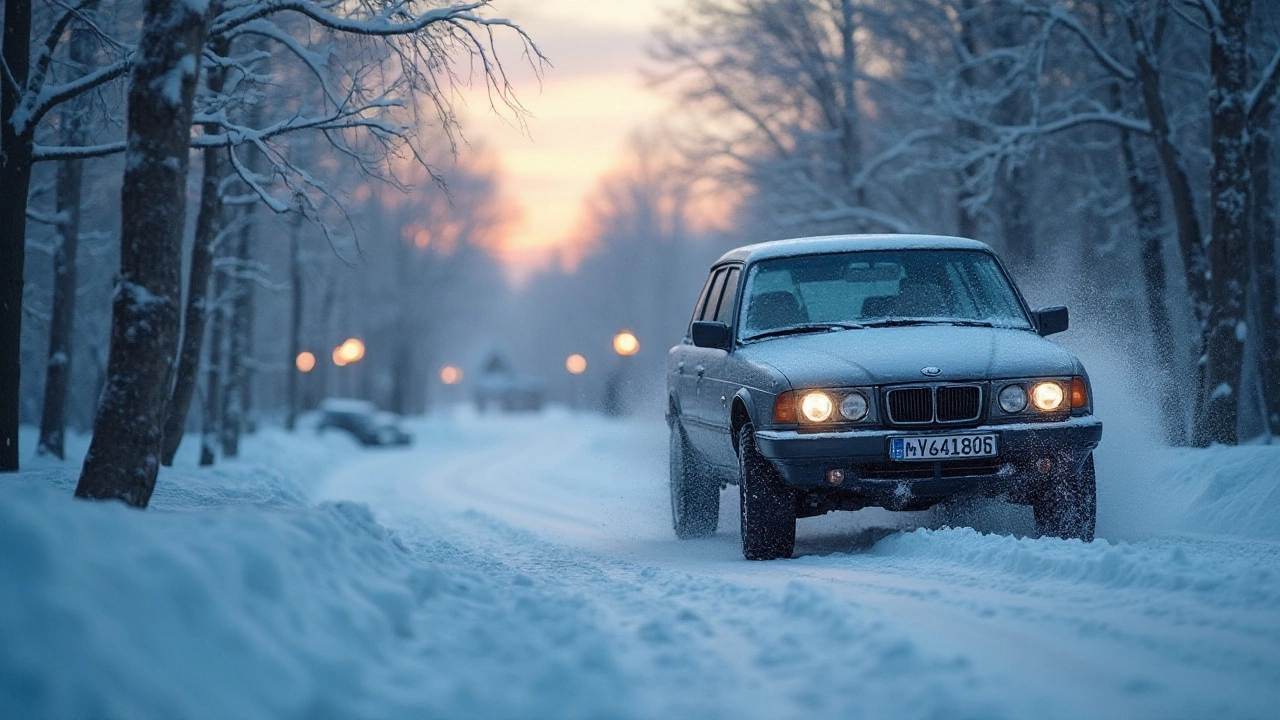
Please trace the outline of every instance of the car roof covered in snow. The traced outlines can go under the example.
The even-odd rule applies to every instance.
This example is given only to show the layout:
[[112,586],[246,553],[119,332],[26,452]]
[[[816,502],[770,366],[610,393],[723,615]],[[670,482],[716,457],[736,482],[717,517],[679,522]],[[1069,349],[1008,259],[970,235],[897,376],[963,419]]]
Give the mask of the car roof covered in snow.
[[947,236],[903,234],[867,234],[863,235],[838,235],[798,238],[766,242],[740,247],[725,253],[716,264],[733,261],[750,262],[767,259],[858,251],[877,251],[911,249],[955,249],[992,251],[987,244],[971,239]]

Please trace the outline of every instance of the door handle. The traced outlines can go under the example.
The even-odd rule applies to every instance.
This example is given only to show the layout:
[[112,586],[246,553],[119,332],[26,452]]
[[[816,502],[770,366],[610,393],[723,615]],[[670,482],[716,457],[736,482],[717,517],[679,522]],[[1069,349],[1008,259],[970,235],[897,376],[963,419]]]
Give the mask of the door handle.
[[706,370],[705,366],[699,365],[695,367],[696,374],[701,377],[705,374]]
[[684,373],[685,365],[686,363],[683,361],[681,361],[677,363],[677,369],[680,373]]

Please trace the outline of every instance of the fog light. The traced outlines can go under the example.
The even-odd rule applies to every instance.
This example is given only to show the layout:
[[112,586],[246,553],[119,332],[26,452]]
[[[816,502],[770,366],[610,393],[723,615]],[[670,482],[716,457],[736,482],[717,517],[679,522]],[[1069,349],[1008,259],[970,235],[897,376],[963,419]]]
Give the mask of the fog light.
[[845,472],[841,469],[832,469],[827,472],[827,480],[830,484],[839,485],[845,480]]

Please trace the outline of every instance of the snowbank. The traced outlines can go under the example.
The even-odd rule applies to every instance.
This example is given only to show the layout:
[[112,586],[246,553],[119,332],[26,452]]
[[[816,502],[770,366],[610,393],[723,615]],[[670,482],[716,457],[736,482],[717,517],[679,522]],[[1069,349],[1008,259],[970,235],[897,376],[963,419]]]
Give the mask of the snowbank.
[[198,470],[186,463],[164,471],[150,510],[139,512],[114,503],[79,502],[70,497],[80,463],[39,460],[34,468],[0,482],[0,716],[43,718],[161,718],[632,717],[618,708],[636,707],[604,634],[560,607],[535,580],[498,567],[479,568],[463,551],[435,538],[413,548],[376,522],[366,506],[341,502],[309,507],[305,500],[323,462],[331,468],[357,449],[338,437],[264,432],[247,441],[243,460]]

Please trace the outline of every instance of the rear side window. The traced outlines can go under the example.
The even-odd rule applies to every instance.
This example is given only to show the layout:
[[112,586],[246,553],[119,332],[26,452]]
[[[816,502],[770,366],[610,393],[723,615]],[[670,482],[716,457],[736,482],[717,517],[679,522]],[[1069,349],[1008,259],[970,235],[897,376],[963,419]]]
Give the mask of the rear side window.
[[716,321],[730,325],[732,324],[732,313],[735,303],[737,292],[737,282],[740,271],[739,267],[733,267],[728,272],[725,283],[725,288],[717,311],[715,317]]
[[721,294],[723,290],[726,271],[722,268],[715,273],[706,302],[696,320],[708,321],[714,319]]

